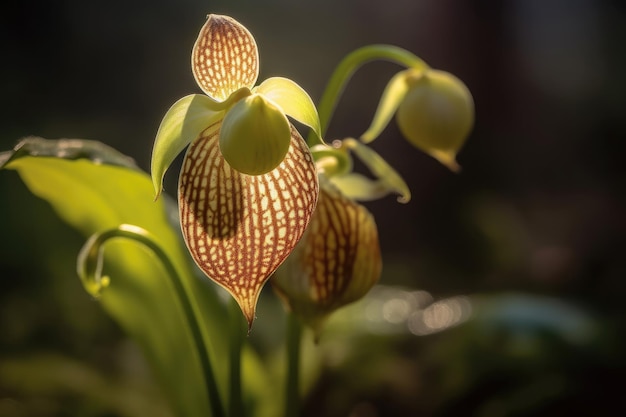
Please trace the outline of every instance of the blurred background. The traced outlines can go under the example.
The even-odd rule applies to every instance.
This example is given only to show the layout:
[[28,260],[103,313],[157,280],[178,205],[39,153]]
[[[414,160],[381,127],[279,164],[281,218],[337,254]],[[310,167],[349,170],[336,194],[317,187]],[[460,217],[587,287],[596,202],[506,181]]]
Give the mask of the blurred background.
[[[626,107],[626,7],[621,1],[597,0],[384,0],[337,1],[59,0],[22,2],[8,0],[0,17],[2,64],[0,68],[0,151],[10,150],[22,136],[100,140],[133,157],[147,171],[152,145],[161,117],[180,96],[199,92],[190,69],[190,50],[207,13],[229,14],[252,31],[260,48],[261,80],[274,75],[293,78],[317,101],[336,63],[351,50],[372,43],[390,43],[409,49],[436,68],[455,73],[473,91],[477,123],[458,159],[464,170],[457,176],[404,141],[393,123],[372,146],[403,174],[414,195],[409,205],[398,204],[393,197],[367,204],[378,221],[384,263],[382,287],[338,318],[328,333],[322,372],[307,396],[306,416],[491,416],[620,415],[626,412],[624,397],[626,309],[626,218],[624,210]],[[0,174],[0,416],[122,416],[129,392],[114,388],[105,399],[95,391],[121,375],[134,380],[133,401],[154,401],[154,388],[137,349],[84,293],[74,272],[74,261],[84,239],[59,221],[47,204],[32,197],[12,170]],[[331,123],[327,140],[360,135],[368,126],[384,86],[399,66],[373,62],[355,74]],[[175,194],[177,165],[166,178],[166,191]],[[263,333],[262,310],[255,325]],[[259,345],[269,349],[273,343],[260,340]]]

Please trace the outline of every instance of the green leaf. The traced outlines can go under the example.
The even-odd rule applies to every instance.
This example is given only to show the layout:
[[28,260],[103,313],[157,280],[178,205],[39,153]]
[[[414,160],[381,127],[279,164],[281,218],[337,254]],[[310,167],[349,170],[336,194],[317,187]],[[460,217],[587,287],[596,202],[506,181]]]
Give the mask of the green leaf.
[[365,143],[369,143],[378,137],[386,127],[394,115],[400,104],[404,98],[409,88],[406,78],[408,74],[416,70],[410,69],[399,72],[393,76],[383,92],[376,111],[370,126],[365,133],[362,134],[360,139]]
[[343,139],[343,144],[355,154],[369,169],[385,188],[391,192],[399,193],[398,201],[402,203],[406,203],[410,201],[411,197],[410,189],[397,171],[390,166],[380,155],[366,145],[352,138]]
[[216,102],[208,96],[193,94],[178,100],[167,112],[162,121],[157,133],[152,153],[151,170],[153,187],[157,197],[161,194],[164,174],[176,157],[187,145],[200,136],[201,132],[219,120],[223,116],[223,112],[215,110]]
[[[59,140],[51,141],[35,138],[30,138],[19,145],[15,151],[0,154],[0,168],[16,170],[33,194],[48,201],[59,216],[86,237],[127,223],[148,230],[181,274],[181,281],[192,297],[191,303],[200,323],[205,343],[208,347],[222,400],[227,399],[228,365],[228,340],[223,337],[228,327],[227,312],[222,298],[213,284],[195,274],[179,233],[170,224],[171,213],[167,209],[170,200],[165,197],[154,203],[152,183],[149,176],[136,168],[130,159],[105,145],[96,142]],[[161,262],[154,254],[136,243],[123,239],[116,239],[106,243],[104,273],[111,277],[111,282],[98,298],[105,311],[139,344],[155,371],[155,375],[168,395],[175,415],[186,416],[211,416],[198,354],[194,349],[190,329]],[[247,371],[251,366],[258,368],[253,355],[247,355],[243,365],[244,374],[242,379],[256,381],[254,387],[244,387],[244,393],[262,407],[265,396],[258,393],[265,388],[258,385],[258,376]]]
[[257,87],[255,91],[265,96],[281,107],[286,114],[301,123],[311,128],[315,135],[318,143],[323,143],[319,118],[316,107],[307,92],[296,83],[290,79],[279,77],[273,77],[266,80]]
[[136,170],[139,170],[133,159],[100,142],[96,141],[75,139],[66,139],[55,141],[32,136],[23,139],[16,145],[13,151],[4,152],[0,153],[0,170],[11,161],[25,156],[54,157],[70,160],[83,159],[87,159],[97,164],[104,164],[124,167]]

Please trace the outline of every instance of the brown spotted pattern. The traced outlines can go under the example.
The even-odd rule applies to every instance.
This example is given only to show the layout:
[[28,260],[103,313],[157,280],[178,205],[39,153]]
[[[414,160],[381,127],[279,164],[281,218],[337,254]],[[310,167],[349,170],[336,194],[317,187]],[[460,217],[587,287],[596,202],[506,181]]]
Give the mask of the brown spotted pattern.
[[292,310],[317,330],[325,318],[333,311],[364,296],[379,279],[382,266],[377,228],[373,217],[365,207],[347,198],[326,180],[320,183],[320,193],[318,203],[309,227],[294,251],[288,259],[278,270],[272,282],[274,287]]
[[226,99],[231,93],[242,87],[252,88],[257,80],[259,59],[256,43],[253,37],[245,27],[230,17],[211,14],[201,30],[192,50],[192,68],[195,79],[203,91],[213,98],[221,101]]
[[263,175],[251,176],[234,171],[223,158],[219,149],[219,137],[220,121],[204,131],[200,138],[191,144],[184,158],[179,186],[179,205],[182,229],[185,240],[195,262],[208,276],[229,291],[238,302],[251,327],[254,318],[256,303],[263,284],[288,255],[300,239],[308,225],[316,204],[319,186],[314,162],[306,144],[295,128],[291,128],[292,135],[290,148],[284,160],[277,168]]

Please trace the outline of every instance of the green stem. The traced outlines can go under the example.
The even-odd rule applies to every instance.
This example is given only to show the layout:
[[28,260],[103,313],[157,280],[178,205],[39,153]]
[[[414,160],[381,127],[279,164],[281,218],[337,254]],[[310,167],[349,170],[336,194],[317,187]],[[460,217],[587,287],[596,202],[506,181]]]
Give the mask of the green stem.
[[229,339],[230,345],[230,378],[229,417],[240,417],[244,416],[244,409],[242,399],[241,376],[241,359],[244,337],[247,327],[239,306],[234,297],[230,303],[230,309],[229,313],[231,322]]
[[[356,70],[368,62],[376,60],[384,60],[393,62],[411,68],[416,68],[420,69],[429,67],[424,61],[412,53],[402,48],[396,46],[383,44],[375,44],[359,48],[346,56],[340,62],[331,76],[319,103],[318,108],[322,137],[326,137],[325,136],[329,123],[338,101],[347,83]],[[308,138],[310,144],[315,143],[313,138],[310,134]]]
[[78,273],[86,290],[95,297],[99,296],[109,283],[109,278],[101,275],[102,268],[104,244],[108,241],[115,238],[123,238],[130,239],[143,245],[150,249],[162,263],[165,268],[170,281],[183,309],[200,362],[202,369],[211,410],[214,417],[221,417],[225,415],[220,396],[218,390],[208,348],[204,341],[199,322],[192,305],[191,298],[186,289],[176,268],[165,252],[148,231],[137,226],[122,224],[117,228],[104,231],[91,236],[79,253],[77,265]]
[[300,354],[302,330],[301,322],[290,312],[287,317],[287,330],[286,334],[287,352],[287,372],[285,397],[285,417],[297,417],[300,413],[300,386],[299,382],[300,376]]

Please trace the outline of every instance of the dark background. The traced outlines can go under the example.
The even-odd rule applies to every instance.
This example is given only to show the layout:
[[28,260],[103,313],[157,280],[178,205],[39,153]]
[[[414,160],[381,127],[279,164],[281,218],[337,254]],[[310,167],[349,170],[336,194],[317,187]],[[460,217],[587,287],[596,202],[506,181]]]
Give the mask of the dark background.
[[[520,379],[513,359],[510,372],[500,375],[480,371],[495,365],[481,366],[460,393],[447,393],[435,376],[430,391],[420,388],[408,395],[413,401],[397,402],[397,395],[371,395],[346,388],[348,398],[363,406],[345,409],[330,406],[319,413],[346,415],[560,415],[559,411],[608,409],[624,406],[615,390],[617,378],[623,381],[624,358],[619,354],[625,328],[626,220],[624,210],[626,56],[626,9],[619,1],[568,0],[452,1],[452,0],[320,1],[5,1],[0,15],[0,150],[8,150],[24,135],[100,140],[133,157],[146,170],[160,119],[175,100],[190,93],[198,93],[190,68],[190,50],[207,13],[229,14],[242,22],[257,38],[261,61],[260,81],[271,76],[292,77],[317,101],[334,67],[344,55],[366,43],[392,43],[415,52],[432,66],[455,74],[469,86],[476,104],[476,125],[458,159],[464,170],[457,176],[404,142],[393,123],[373,145],[403,175],[413,192],[413,200],[407,206],[396,203],[393,197],[368,204],[378,223],[385,266],[382,283],[429,291],[436,298],[480,294],[498,298],[502,293],[547,296],[587,313],[607,337],[594,341],[582,359],[566,344],[555,346],[555,357],[568,358],[551,372],[581,381],[576,389],[560,391],[553,403],[556,410],[542,403],[524,413],[491,413],[485,405],[502,389]],[[85,296],[73,274],[74,257],[83,239],[65,227],[44,203],[33,199],[13,172],[0,172],[0,349],[3,355],[43,348],[98,362],[105,349],[93,357],[94,340],[105,344],[123,338]],[[354,76],[330,126],[328,139],[359,135],[366,129],[387,80],[401,68],[389,63],[371,63]],[[384,349],[422,364],[430,342],[403,341]],[[445,374],[441,369],[470,350],[461,349],[434,360],[434,376]],[[427,392],[442,399],[453,398],[468,414],[458,412],[454,407],[434,406],[423,397]],[[0,380],[0,415],[3,399],[23,395]],[[433,340],[431,346],[472,343],[472,335],[459,341]],[[166,178],[166,191],[175,193],[177,167]],[[329,381],[340,380],[342,370],[329,371]],[[331,403],[322,387],[313,396]],[[478,349],[481,361],[494,357]],[[595,343],[611,347],[599,353]]]

